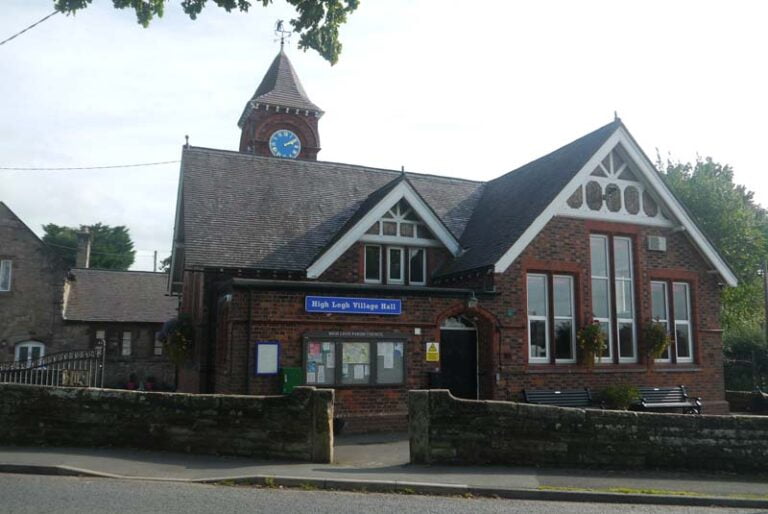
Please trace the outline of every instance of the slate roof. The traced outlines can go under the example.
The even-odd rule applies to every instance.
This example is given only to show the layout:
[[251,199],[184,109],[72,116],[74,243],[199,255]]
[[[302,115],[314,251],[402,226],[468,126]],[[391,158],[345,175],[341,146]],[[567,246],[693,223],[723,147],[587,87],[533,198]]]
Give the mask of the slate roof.
[[[181,214],[179,233],[183,238],[186,267],[252,268],[259,269],[304,271],[322,249],[326,247],[362,206],[371,195],[378,196],[383,188],[400,177],[402,172],[337,163],[283,159],[226,151],[192,147],[184,149],[182,157]],[[405,173],[406,178],[453,234],[459,239],[471,217],[484,186],[481,182],[412,173]]]
[[282,49],[273,61],[254,94],[247,104],[238,124],[242,126],[253,103],[267,104],[275,106],[294,108],[322,113],[321,109],[309,99],[289,59]]
[[167,273],[161,273],[130,271],[116,271],[78,268],[70,271],[72,279],[67,282],[64,306],[64,319],[72,321],[135,322],[163,323],[177,315],[177,298],[166,296],[168,277]]
[[621,126],[621,120],[616,120],[550,153],[487,183],[482,196],[459,242],[466,251],[439,271],[443,274],[454,273],[494,265],[566,185],[615,131]]

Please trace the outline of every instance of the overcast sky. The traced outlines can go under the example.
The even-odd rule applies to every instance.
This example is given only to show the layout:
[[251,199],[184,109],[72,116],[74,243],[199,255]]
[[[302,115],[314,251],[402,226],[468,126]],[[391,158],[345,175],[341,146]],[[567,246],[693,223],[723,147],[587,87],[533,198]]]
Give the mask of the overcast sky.
[[[735,167],[736,181],[755,191],[758,202],[768,205],[765,156],[768,85],[768,2],[648,1],[527,1],[363,0],[340,34],[344,47],[339,63],[332,67],[314,52],[301,52],[293,44],[286,49],[311,99],[327,112],[320,122],[322,149],[319,159],[484,180],[492,179],[611,121],[615,110],[647,153],[687,161],[706,155]],[[193,145],[236,150],[239,140],[238,117],[280,47],[272,33],[275,20],[292,17],[292,10],[281,1],[266,9],[256,4],[249,14],[227,13],[211,4],[194,23],[181,12],[178,0],[170,0],[164,17],[145,29],[136,24],[133,11],[112,9],[110,0],[99,0],[76,16],[57,15],[0,48],[0,167],[64,167],[118,165],[179,159],[185,133]],[[152,251],[164,258],[170,250],[179,164],[161,166],[94,171],[0,171],[0,197],[39,235],[43,223],[78,225],[98,222],[128,226],[138,251],[134,269],[152,269]],[[51,0],[2,0],[0,41],[53,11]]]

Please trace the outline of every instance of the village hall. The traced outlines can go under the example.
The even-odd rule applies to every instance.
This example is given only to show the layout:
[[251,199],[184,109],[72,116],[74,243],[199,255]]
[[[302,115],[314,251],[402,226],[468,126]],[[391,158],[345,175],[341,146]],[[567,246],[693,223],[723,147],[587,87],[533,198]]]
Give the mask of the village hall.
[[[486,182],[317,160],[321,148],[319,122],[324,112],[309,99],[286,53],[281,49],[239,117],[239,152],[184,145],[182,152],[169,290],[180,297],[180,312],[190,318],[195,332],[192,359],[179,370],[178,391],[207,393],[279,395],[301,384],[335,389],[335,414],[346,432],[405,429],[408,389],[445,388],[458,398],[518,400],[526,389],[588,388],[596,394],[610,385],[685,386],[692,397],[701,397],[705,414],[726,414],[720,317],[720,290],[737,284],[734,273],[668,186],[622,121],[617,118],[538,159]],[[582,328],[598,325],[607,343],[601,355],[585,357],[577,342]],[[673,342],[661,355],[651,355],[643,330],[652,321],[663,325]]]

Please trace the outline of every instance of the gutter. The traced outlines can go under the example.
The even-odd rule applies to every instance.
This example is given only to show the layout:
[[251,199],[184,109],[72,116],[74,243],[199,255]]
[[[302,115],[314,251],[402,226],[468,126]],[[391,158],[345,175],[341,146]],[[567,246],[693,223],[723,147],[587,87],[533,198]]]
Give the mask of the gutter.
[[[309,281],[269,280],[238,278],[232,278],[230,282],[233,288],[256,289],[268,289],[312,291],[361,292],[397,295],[430,296],[457,297],[471,297],[477,293],[472,289],[393,285],[344,283]],[[497,293],[478,293],[485,295]]]

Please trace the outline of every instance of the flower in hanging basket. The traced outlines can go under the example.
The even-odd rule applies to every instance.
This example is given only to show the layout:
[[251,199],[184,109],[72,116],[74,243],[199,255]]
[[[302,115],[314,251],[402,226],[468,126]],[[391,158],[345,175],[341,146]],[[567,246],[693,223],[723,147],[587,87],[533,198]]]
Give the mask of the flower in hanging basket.
[[580,329],[577,334],[577,340],[579,348],[581,351],[582,362],[588,366],[593,366],[596,357],[599,363],[606,348],[607,348],[605,335],[600,326],[600,322],[593,321]]
[[671,338],[666,326],[658,321],[652,321],[643,327],[643,340],[647,350],[648,357],[655,359],[660,358],[667,350],[671,343]]
[[169,359],[177,365],[181,364],[191,356],[193,346],[194,334],[194,327],[191,316],[187,314],[182,314],[177,318],[171,319],[164,324],[162,329],[158,335],[158,339],[163,343],[164,352],[168,355]]

